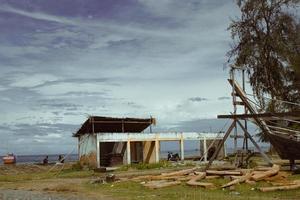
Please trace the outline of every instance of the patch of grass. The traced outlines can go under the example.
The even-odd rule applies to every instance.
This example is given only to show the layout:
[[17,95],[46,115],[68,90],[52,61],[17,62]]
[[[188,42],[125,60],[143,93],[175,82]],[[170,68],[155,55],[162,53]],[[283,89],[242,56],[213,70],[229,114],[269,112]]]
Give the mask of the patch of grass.
[[128,171],[130,169],[144,170],[151,169],[157,169],[168,168],[172,167],[171,163],[170,163],[167,161],[161,161],[158,163],[148,163],[150,164],[145,163],[141,163],[128,165],[124,165],[119,168],[118,171]]
[[[197,187],[193,187],[187,186],[184,182],[180,185],[155,190],[146,188],[139,183],[128,181],[130,182],[126,182],[107,184],[86,184],[85,186],[87,190],[103,194],[110,195],[119,199],[126,200],[132,199],[135,200],[141,199],[146,200],[150,199],[163,200],[179,199],[204,200],[222,200],[226,199],[235,200],[258,200],[262,199],[267,200],[281,199],[284,200],[291,199],[295,200],[299,199],[300,195],[300,191],[298,190],[284,191],[267,193],[259,192],[256,188],[262,185],[269,185],[266,183],[260,182],[253,186],[246,184],[237,185],[234,192],[227,189],[220,189],[219,187],[216,189],[205,189]],[[218,179],[207,181],[212,182],[219,186],[226,182],[226,180]]]
[[90,177],[94,175],[94,173],[92,170],[84,171],[78,171],[76,168],[75,170],[71,168],[69,169],[65,169],[60,171],[58,170],[49,172],[49,171],[34,173],[28,174],[8,175],[0,175],[0,182],[12,182],[40,180],[44,179],[61,178],[79,178]]
[[90,177],[94,175],[94,171],[93,170],[81,171],[68,170],[65,170],[61,171],[59,174],[58,173],[56,177],[61,178],[81,178]]
[[62,192],[77,192],[79,191],[70,185],[56,185],[58,186],[48,188],[44,188],[43,191],[47,191]]

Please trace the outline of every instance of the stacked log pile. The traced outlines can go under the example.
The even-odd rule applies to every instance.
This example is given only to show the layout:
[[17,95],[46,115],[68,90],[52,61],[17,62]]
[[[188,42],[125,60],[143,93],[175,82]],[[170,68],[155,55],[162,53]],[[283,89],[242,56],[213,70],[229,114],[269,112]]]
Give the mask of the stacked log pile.
[[300,188],[300,180],[296,181],[287,181],[287,176],[284,172],[280,172],[280,165],[273,165],[272,167],[264,168],[249,169],[223,170],[206,170],[205,172],[201,172],[201,169],[197,167],[168,173],[163,173],[159,175],[152,175],[140,176],[132,178],[132,180],[137,181],[142,181],[141,184],[148,188],[155,189],[178,185],[185,183],[189,186],[208,188],[208,189],[217,188],[217,186],[213,183],[209,182],[209,180],[219,178],[224,178],[231,180],[225,184],[220,186],[220,188],[229,188],[233,187],[237,184],[241,184],[243,183],[253,185],[259,181],[267,181],[272,183],[272,179],[276,179],[280,178],[285,181],[278,183],[274,182],[273,187],[259,187],[258,190],[265,192],[280,190],[285,190],[296,189]]

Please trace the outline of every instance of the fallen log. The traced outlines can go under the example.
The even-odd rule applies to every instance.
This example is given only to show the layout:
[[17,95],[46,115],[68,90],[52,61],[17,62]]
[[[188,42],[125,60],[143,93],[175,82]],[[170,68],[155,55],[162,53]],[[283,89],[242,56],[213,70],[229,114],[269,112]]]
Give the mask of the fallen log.
[[200,172],[202,173],[198,173],[198,175],[190,179],[187,183],[187,185],[194,186],[198,186],[207,188],[211,188],[215,187],[213,183],[201,182],[197,182],[200,180],[204,179],[206,177],[206,173],[204,172]]
[[239,179],[243,177],[244,176],[230,176],[230,179],[233,180]]
[[193,183],[197,183],[197,181],[205,178],[206,177],[206,173],[204,172],[199,173],[197,176],[196,176],[190,179],[190,180],[186,183],[190,185],[190,183],[193,184]]
[[207,189],[211,188],[215,188],[215,185],[213,183],[205,182],[198,182],[191,184],[187,184],[191,186],[196,186],[203,187]]
[[265,178],[276,175],[276,173],[277,175],[280,169],[280,166],[279,165],[275,165],[275,164],[271,167],[273,168],[269,170],[264,172],[259,173],[255,173],[251,178],[252,179],[255,181],[263,180]]
[[152,189],[157,189],[161,188],[168,187],[181,184],[181,182],[179,181],[157,181],[155,182],[148,183],[143,185],[146,187]]
[[216,179],[221,177],[217,175],[209,175],[211,176],[206,176],[205,179]]
[[172,172],[166,173],[162,173],[161,176],[174,176],[183,175],[187,175],[193,172],[198,169],[199,169],[199,167],[195,167],[195,168],[188,169]]
[[268,171],[272,169],[272,167],[257,167],[253,169],[256,171]]
[[263,187],[259,188],[260,191],[265,192],[269,192],[281,190],[289,190],[298,189],[300,188],[300,184],[295,184],[293,185],[279,186],[267,187]]
[[242,172],[240,171],[222,171],[210,170],[206,170],[206,174],[218,175],[222,176],[231,175],[242,175]]
[[193,176],[184,176],[176,178],[175,180],[180,181],[188,181],[194,177],[195,177],[195,175]]
[[244,182],[247,180],[249,180],[251,177],[252,175],[249,171],[249,173],[243,176],[241,176],[241,177],[229,182],[230,183],[225,184],[220,187],[224,188],[229,187],[236,184]]

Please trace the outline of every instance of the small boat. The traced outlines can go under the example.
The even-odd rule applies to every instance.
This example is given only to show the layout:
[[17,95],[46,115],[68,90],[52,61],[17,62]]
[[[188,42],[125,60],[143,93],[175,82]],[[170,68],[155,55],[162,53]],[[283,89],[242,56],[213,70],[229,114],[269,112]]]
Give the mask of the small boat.
[[16,156],[13,154],[7,154],[5,157],[4,155],[2,159],[4,164],[15,164],[16,162]]

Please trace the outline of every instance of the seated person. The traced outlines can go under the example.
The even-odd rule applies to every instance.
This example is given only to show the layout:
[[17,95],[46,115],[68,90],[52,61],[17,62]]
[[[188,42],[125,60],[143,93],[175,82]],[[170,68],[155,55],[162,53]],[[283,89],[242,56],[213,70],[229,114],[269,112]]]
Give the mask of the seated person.
[[43,164],[46,165],[48,164],[48,156],[46,156],[43,160]]

